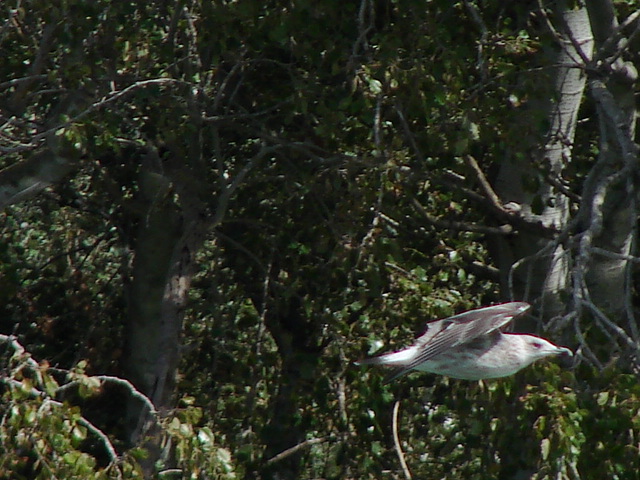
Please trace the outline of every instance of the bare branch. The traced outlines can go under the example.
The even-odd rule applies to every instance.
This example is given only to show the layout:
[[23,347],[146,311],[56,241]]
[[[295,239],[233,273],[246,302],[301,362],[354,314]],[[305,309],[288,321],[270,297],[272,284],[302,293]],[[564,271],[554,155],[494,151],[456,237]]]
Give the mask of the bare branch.
[[[132,383],[125,379],[117,377],[105,375],[94,375],[90,377],[100,380],[103,383],[110,383],[122,386],[126,388],[131,396],[139,400],[147,407],[150,414],[157,415],[157,411],[151,400],[137,389],[135,387]],[[73,380],[56,389],[56,394],[59,394],[78,386],[82,383],[80,380]],[[51,369],[58,371],[64,371],[59,369]]]
[[428,213],[424,207],[419,203],[417,199],[413,198],[412,203],[423,219],[429,223],[439,228],[460,231],[466,231],[478,233],[501,235],[508,235],[514,232],[510,225],[504,225],[500,227],[492,227],[481,225],[451,220],[444,220],[434,217]]
[[0,90],[2,90],[15,86],[25,83],[32,83],[41,80],[45,80],[49,78],[49,76],[45,74],[39,74],[35,75],[30,75],[26,77],[15,78],[4,82],[0,83]]
[[49,135],[67,127],[77,122],[92,113],[111,103],[115,102],[140,89],[146,88],[150,86],[159,85],[176,85],[187,86],[191,88],[198,88],[191,83],[169,78],[157,78],[136,82],[121,90],[116,92],[112,92],[90,106],[90,107],[79,113],[64,123],[57,125],[35,136],[34,140],[44,139]]
[[[613,66],[628,48],[632,40],[638,33],[640,29],[640,21],[636,26],[633,32],[625,40],[623,36],[623,31],[628,27],[637,21],[640,17],[640,10],[637,10],[628,16],[622,23],[618,24],[613,12],[607,12],[612,18],[599,22],[607,27],[600,29],[601,33],[598,40],[602,43],[595,57],[595,62],[602,61],[609,67]],[[593,1],[588,3],[586,8],[590,9],[590,14],[595,16],[602,17],[602,11]]]
[[16,140],[12,140],[3,135],[4,140],[14,144],[10,149],[2,148],[6,152],[16,152],[28,150],[35,148],[44,140],[54,134],[78,122],[90,114],[112,103],[116,102],[138,90],[156,85],[178,85],[196,89],[200,88],[191,83],[170,78],[158,78],[136,82],[123,89],[116,92],[111,92],[98,101],[93,103],[87,108],[72,117],[66,121],[55,125],[37,134],[30,137],[28,142],[20,142]]
[[409,125],[405,117],[403,112],[398,104],[396,104],[395,109],[399,119],[403,127],[405,133],[405,137],[408,141],[415,155],[421,162],[425,159],[417,143]]
[[288,102],[278,102],[277,104],[273,105],[262,110],[256,112],[231,114],[207,116],[203,116],[202,119],[203,121],[211,123],[218,123],[231,122],[239,120],[243,121],[250,119],[255,119],[261,116],[277,112],[277,110]]
[[[591,302],[585,302],[586,307],[593,313],[595,318],[600,322],[617,334],[617,335],[626,345],[630,349],[636,352],[640,352],[640,346],[620,327],[613,322],[596,306]],[[605,329],[602,329],[603,332],[607,333]]]
[[545,180],[551,185],[559,192],[574,202],[578,204],[581,202],[581,196],[573,192],[564,184],[562,182],[560,175],[554,176],[550,174],[545,174]]
[[258,162],[268,155],[280,149],[281,145],[274,145],[276,146],[264,147],[253,157],[248,161],[245,165],[223,189],[219,196],[216,210],[211,223],[212,226],[217,226],[222,222],[227,212],[228,204],[232,196],[245,178]]
[[492,187],[474,157],[466,154],[465,159],[474,172],[479,183],[486,197],[491,203],[496,210],[503,211],[506,215],[507,211],[503,206],[501,200]]
[[366,53],[369,48],[367,37],[370,32],[373,28],[373,23],[375,19],[375,10],[372,0],[361,0],[357,18],[358,30],[358,36],[353,45],[351,51],[346,68],[349,73],[354,70],[360,52]]
[[38,50],[30,68],[30,74],[27,78],[31,79],[31,81],[23,82],[20,83],[12,96],[10,101],[15,109],[21,111],[24,107],[20,104],[31,84],[36,82],[44,68],[46,59],[54,41],[54,33],[57,27],[55,23],[47,24],[43,29],[42,34]]
[[311,447],[311,446],[325,442],[328,440],[328,437],[322,437],[316,438],[308,439],[294,446],[287,449],[271,458],[272,459],[267,460],[266,465],[272,465],[292,455],[305,448]]
[[486,81],[488,77],[488,71],[484,57],[484,47],[487,42],[487,39],[489,35],[489,30],[486,25],[477,6],[469,0],[464,0],[464,4],[468,11],[473,22],[477,27],[481,34],[480,39],[477,43],[478,44],[477,61],[477,68],[483,81]]
[[[477,171],[471,164],[477,176],[484,178],[485,184],[483,188],[486,194],[482,195],[463,186],[465,179],[462,175],[446,170],[442,176],[430,176],[431,179],[456,190],[469,199],[479,204],[491,213],[497,216],[499,220],[509,224],[496,228],[488,227],[481,229],[481,233],[496,233],[502,235],[512,232],[511,225],[515,226],[516,228],[532,232],[544,238],[555,238],[559,232],[554,228],[548,227],[537,221],[529,221],[518,214],[508,210],[503,206],[476,162]],[[396,111],[405,132],[405,136],[415,155],[422,162],[424,158],[405,118],[400,107],[396,104]],[[477,231],[475,228],[471,230],[460,225],[458,227],[451,225],[441,225],[442,228],[451,228],[463,231]]]
[[605,123],[614,132],[616,143],[620,149],[624,163],[632,167],[636,167],[638,163],[638,147],[634,142],[626,125],[625,117],[618,106],[612,94],[602,80],[595,78],[589,80],[590,92],[598,107],[599,114]]
[[601,255],[613,259],[622,260],[631,262],[636,263],[640,263],[640,257],[629,255],[622,254],[614,252],[597,247],[591,247],[591,252],[595,254]]
[[412,480],[412,476],[405,459],[400,443],[398,431],[398,422],[399,408],[400,402],[398,399],[394,404],[393,410],[392,421],[392,426],[394,445],[395,450],[400,462],[404,475],[407,480]]

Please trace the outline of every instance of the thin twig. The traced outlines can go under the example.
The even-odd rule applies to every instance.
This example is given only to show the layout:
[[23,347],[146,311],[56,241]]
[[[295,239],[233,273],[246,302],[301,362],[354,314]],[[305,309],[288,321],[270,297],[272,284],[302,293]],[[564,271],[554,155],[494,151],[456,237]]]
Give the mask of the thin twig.
[[318,438],[314,438],[306,440],[294,446],[287,449],[271,458],[272,459],[267,460],[266,465],[271,465],[280,461],[294,454],[300,450],[311,446],[317,444],[322,443],[328,440],[328,437],[322,437]]
[[16,78],[0,83],[0,91],[23,83],[30,83],[36,81],[49,79],[49,75],[43,74],[39,74],[37,75],[31,75],[24,77]]
[[[612,321],[595,305],[590,300],[589,302],[585,302],[585,304],[594,315],[595,319],[615,332],[618,336],[627,346],[627,347],[636,352],[640,352],[640,345],[633,341],[626,332]],[[603,328],[600,329],[609,336],[608,332]]]
[[418,145],[412,132],[408,122],[405,117],[403,112],[401,109],[399,104],[396,104],[395,107],[396,112],[405,132],[405,137],[409,143],[415,155],[422,164],[424,160],[424,157]]
[[486,81],[488,77],[488,70],[484,56],[484,48],[487,43],[487,40],[489,36],[489,30],[486,25],[477,6],[468,0],[463,1],[467,9],[473,22],[477,27],[481,33],[479,41],[477,43],[477,68],[483,81]]
[[139,89],[155,85],[176,85],[187,86],[191,88],[196,88],[193,84],[179,80],[170,78],[157,78],[136,82],[117,92],[112,92],[90,106],[70,119],[32,137],[31,143],[37,142],[62,129],[66,128],[82,119],[91,113],[109,104],[118,100]]
[[492,204],[496,209],[501,210],[507,213],[507,211],[505,210],[499,197],[490,184],[484,173],[479,166],[475,158],[470,155],[466,155],[465,159],[468,164],[473,170],[480,185],[486,197]]
[[417,199],[413,198],[412,203],[425,221],[439,228],[460,231],[466,231],[478,233],[502,235],[508,235],[513,232],[513,228],[507,224],[500,227],[493,227],[451,220],[444,220],[434,217],[428,213],[424,207],[419,203]]
[[573,320],[574,327],[574,331],[578,339],[580,346],[577,351],[578,355],[578,358],[587,358],[591,363],[594,366],[601,371],[604,367],[595,354],[590,349],[580,326],[580,316],[577,314],[575,314]]
[[412,480],[412,476],[405,459],[404,454],[401,447],[398,432],[398,422],[399,408],[400,402],[398,399],[394,404],[393,410],[392,421],[392,426],[394,445],[397,454],[405,477],[408,480]]

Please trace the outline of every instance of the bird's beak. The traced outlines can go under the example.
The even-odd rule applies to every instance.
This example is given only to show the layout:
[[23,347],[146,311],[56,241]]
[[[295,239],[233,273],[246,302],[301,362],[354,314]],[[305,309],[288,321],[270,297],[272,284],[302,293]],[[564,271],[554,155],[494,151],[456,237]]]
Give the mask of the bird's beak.
[[558,349],[556,353],[556,355],[563,356],[573,357],[574,354],[573,351],[565,347],[558,347]]

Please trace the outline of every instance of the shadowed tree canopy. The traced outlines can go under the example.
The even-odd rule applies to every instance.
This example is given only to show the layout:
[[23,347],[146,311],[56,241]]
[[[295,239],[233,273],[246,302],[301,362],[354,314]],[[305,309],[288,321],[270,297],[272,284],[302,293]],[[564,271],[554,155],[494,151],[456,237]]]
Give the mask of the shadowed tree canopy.
[[[640,398],[637,251],[638,150],[635,131],[640,15],[634,0],[575,2],[360,0],[354,2],[177,0],[147,1],[9,0],[0,5],[0,166],[1,242],[0,249],[0,478],[211,478],[314,479],[372,478],[567,479],[633,478],[637,473]],[[532,312],[515,326],[576,350],[573,368],[538,364],[511,377],[479,384],[415,373],[386,386],[379,371],[356,368],[352,361],[392,345],[409,344],[428,321],[507,300],[532,303]]]

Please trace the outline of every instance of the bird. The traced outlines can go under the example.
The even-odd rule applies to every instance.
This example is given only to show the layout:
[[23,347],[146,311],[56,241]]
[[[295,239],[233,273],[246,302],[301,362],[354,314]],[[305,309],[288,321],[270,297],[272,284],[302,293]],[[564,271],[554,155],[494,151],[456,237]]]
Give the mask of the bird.
[[464,380],[479,380],[504,377],[514,374],[538,360],[549,356],[562,356],[573,357],[573,352],[569,348],[558,346],[541,337],[529,334],[504,332],[500,329],[527,312],[531,307],[527,302],[509,302],[468,311],[446,318],[429,322],[425,333],[410,346],[399,351],[357,361],[355,365],[381,365],[396,368],[385,380],[385,384],[415,370],[427,372]]

